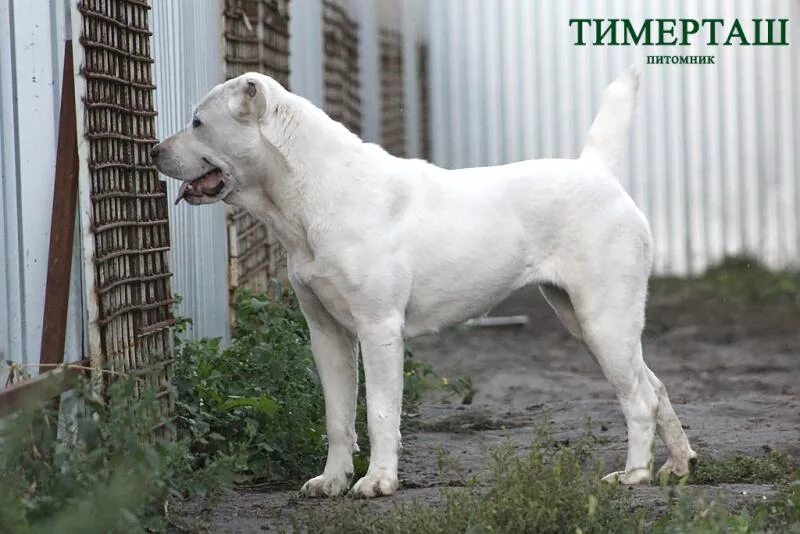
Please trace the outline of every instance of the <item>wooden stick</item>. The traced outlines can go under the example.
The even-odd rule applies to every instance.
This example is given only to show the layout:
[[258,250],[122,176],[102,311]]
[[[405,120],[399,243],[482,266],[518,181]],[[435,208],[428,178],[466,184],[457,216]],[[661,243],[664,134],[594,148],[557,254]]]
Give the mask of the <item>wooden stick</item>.
[[60,109],[58,141],[53,198],[48,264],[40,357],[40,364],[59,364],[63,362],[64,356],[74,233],[77,202],[78,168],[76,118],[72,50],[72,43],[69,39],[65,44],[65,48]]

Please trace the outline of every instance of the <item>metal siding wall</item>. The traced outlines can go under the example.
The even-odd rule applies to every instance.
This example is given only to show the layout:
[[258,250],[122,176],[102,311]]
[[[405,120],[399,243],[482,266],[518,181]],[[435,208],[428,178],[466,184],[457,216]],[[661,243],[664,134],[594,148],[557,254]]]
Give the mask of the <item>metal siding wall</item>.
[[[31,2],[12,0],[0,4],[0,169],[2,176],[0,183],[0,265],[4,266],[0,280],[0,360],[35,366],[39,360],[48,251],[64,48],[69,29],[67,1]],[[76,237],[70,291],[70,313],[68,317],[65,362],[82,359],[83,344],[81,284],[80,239]],[[5,377],[0,369],[0,383],[4,383]]]
[[[655,240],[655,273],[683,275],[700,272],[729,255],[751,254],[773,268],[800,267],[800,131],[800,54],[792,54],[792,47],[708,47],[700,42],[687,47],[573,46],[574,32],[568,25],[569,18],[630,18],[636,21],[653,17],[736,18],[790,18],[790,43],[800,43],[800,3],[796,0],[766,0],[758,3],[733,0],[663,0],[645,3],[634,0],[572,0],[564,2],[537,2],[533,0],[432,0],[428,4],[433,161],[449,168],[495,164],[536,157],[577,157],[604,89],[629,63],[641,65],[644,74],[637,115],[634,120],[629,156],[620,179],[649,219]],[[717,65],[645,65],[645,54],[715,54]]]
[[380,125],[381,116],[380,109],[380,70],[378,24],[378,5],[372,0],[353,0],[354,7],[351,11],[351,17],[355,18],[358,25],[358,58],[360,82],[359,88],[361,105],[362,127],[360,137],[366,141],[380,144],[381,140]]
[[[152,16],[154,71],[158,116],[156,120],[158,135],[162,139],[184,127],[191,119],[193,108],[213,86],[223,81],[222,42],[222,8],[219,0],[152,0]],[[183,298],[175,314],[190,317],[194,325],[192,332],[193,337],[228,337],[228,283],[227,260],[228,254],[225,206],[220,203],[209,206],[196,207],[183,203],[173,207],[170,201],[171,241],[171,267],[174,273],[173,292]],[[179,185],[177,181],[164,177],[167,183],[170,198],[174,198]]]
[[323,34],[323,13],[322,0],[301,0],[290,2],[290,85],[293,92],[306,98],[319,107],[324,107],[323,59],[324,55]]

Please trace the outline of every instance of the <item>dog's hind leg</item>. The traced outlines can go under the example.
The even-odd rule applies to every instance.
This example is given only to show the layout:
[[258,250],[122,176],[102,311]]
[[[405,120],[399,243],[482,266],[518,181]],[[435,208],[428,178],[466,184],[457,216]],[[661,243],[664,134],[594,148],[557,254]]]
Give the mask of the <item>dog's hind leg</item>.
[[643,328],[646,279],[638,281],[638,277],[623,276],[599,285],[594,280],[571,292],[577,317],[580,322],[584,343],[597,360],[604,374],[614,388],[625,418],[628,434],[628,453],[624,471],[614,472],[606,476],[603,480],[634,484],[648,482],[652,479],[652,454],[659,404],[659,397],[649,377],[649,372],[643,360],[640,336]]
[[665,386],[650,369],[646,367],[648,379],[652,385],[658,397],[657,432],[666,445],[669,453],[668,459],[658,472],[659,478],[673,474],[680,477],[688,474],[690,469],[690,463],[697,455],[692,449],[681,424],[671,405]]

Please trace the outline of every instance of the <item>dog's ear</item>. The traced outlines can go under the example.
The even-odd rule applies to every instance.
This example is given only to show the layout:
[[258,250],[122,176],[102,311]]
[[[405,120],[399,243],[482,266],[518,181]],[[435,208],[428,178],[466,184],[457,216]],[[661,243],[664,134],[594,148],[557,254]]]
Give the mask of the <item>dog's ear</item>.
[[235,86],[234,91],[229,101],[229,106],[234,114],[241,118],[249,117],[260,119],[264,114],[266,110],[266,98],[264,85],[257,79],[253,76],[243,75]]

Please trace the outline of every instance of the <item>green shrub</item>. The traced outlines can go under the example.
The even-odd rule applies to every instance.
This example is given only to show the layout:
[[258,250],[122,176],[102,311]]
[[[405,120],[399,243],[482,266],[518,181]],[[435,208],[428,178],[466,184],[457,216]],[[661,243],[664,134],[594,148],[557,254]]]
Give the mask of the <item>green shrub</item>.
[[309,344],[309,335],[303,315],[296,306],[242,291],[236,299],[236,317],[231,345],[223,350],[218,339],[204,339],[197,341],[178,340],[176,344],[175,382],[178,392],[179,428],[187,434],[197,458],[206,461],[222,455],[237,458],[238,480],[273,482],[298,479],[320,468],[324,459],[325,447],[324,404]]
[[75,396],[85,409],[78,409],[74,418],[63,418],[59,429],[58,412],[49,405],[24,410],[4,420],[0,436],[0,531],[13,533],[48,532],[136,532],[145,528],[160,529],[165,525],[163,510],[168,499],[186,496],[188,492],[200,494],[225,481],[225,468],[220,464],[209,464],[209,470],[201,474],[188,469],[193,461],[184,443],[153,438],[152,428],[170,423],[160,419],[158,402],[147,392],[138,400],[132,401],[134,386],[131,380],[120,380],[109,386],[107,402],[97,402],[81,386]]

